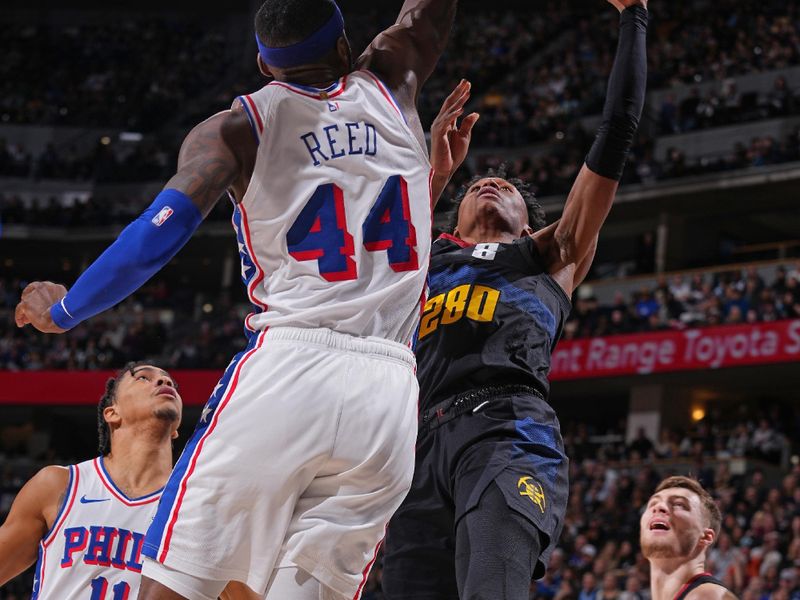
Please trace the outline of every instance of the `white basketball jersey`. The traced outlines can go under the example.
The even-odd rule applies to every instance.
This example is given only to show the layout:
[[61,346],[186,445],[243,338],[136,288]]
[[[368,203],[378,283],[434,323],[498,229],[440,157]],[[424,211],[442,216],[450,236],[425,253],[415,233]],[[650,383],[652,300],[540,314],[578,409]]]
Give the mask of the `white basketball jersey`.
[[137,597],[141,574],[141,552],[145,534],[153,516],[161,491],[136,499],[129,498],[117,488],[106,472],[101,457],[69,467],[70,477],[66,497],[50,532],[41,540],[32,596],[32,600],[132,600]]
[[236,99],[246,110],[259,144],[254,171],[242,202],[235,207],[233,221],[239,243],[243,279],[255,311],[245,321],[251,331],[280,326],[327,328],[356,336],[373,336],[408,344],[416,327],[429,259],[431,227],[430,166],[426,149],[419,144],[386,86],[370,71],[354,71],[325,90],[273,81],[259,91]]

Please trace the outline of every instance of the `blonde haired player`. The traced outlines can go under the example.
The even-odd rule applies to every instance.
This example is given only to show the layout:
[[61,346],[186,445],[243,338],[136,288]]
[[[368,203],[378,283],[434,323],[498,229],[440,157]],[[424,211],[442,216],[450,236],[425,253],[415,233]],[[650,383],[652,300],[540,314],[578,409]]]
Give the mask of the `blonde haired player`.
[[721,514],[713,498],[696,480],[680,476],[674,476],[663,480],[649,500],[640,521],[640,538],[642,553],[650,564],[650,573],[652,600],[735,600],[735,596],[718,580],[705,570],[707,552],[720,534]]

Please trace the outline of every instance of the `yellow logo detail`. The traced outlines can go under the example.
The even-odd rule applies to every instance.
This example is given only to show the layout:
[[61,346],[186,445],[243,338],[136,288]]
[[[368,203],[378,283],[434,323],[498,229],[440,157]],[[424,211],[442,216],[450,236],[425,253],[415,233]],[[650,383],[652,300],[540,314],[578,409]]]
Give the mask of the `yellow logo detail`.
[[538,506],[542,513],[544,513],[546,506],[546,499],[542,486],[529,476],[524,476],[519,478],[518,483],[519,495],[527,497],[535,504]]

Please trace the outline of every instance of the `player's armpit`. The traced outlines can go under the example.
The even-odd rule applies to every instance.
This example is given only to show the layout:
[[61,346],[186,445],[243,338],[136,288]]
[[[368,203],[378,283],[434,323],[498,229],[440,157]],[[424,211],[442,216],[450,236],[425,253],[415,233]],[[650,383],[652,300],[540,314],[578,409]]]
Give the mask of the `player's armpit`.
[[187,195],[198,208],[203,218],[210,212],[219,199],[240,177],[244,169],[246,158],[256,155],[253,149],[256,145],[247,117],[243,111],[232,111],[228,110],[217,114],[199,124],[187,135],[180,149],[177,172],[167,183],[164,189],[175,189]]
[[430,77],[446,45],[453,23],[456,10],[457,0],[405,0],[395,24],[377,36],[357,61],[357,67],[371,69],[380,75],[393,90],[406,93],[402,94],[415,102],[422,85]]
[[[584,280],[590,269],[596,250],[599,236],[597,234],[591,239],[583,257],[573,261],[565,261],[561,246],[558,241],[557,236],[562,226],[563,217],[531,235],[535,242],[538,250],[547,265],[548,271],[570,297],[575,289]],[[608,205],[613,201],[613,192]],[[567,215],[567,207],[563,213]],[[571,197],[574,201],[576,197]]]
[[6,520],[0,529],[0,587],[29,567],[37,560],[39,542],[47,533],[57,515],[66,495],[69,478],[69,470],[51,465],[39,471],[20,491],[16,497]]

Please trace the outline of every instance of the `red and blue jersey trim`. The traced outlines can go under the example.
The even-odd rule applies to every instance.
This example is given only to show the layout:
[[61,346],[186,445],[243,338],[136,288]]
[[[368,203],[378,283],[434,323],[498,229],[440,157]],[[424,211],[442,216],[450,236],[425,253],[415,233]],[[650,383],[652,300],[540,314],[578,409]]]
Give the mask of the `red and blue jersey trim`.
[[259,112],[251,96],[247,95],[248,96],[239,96],[236,98],[241,104],[250,123],[257,144],[260,144],[260,139],[264,129],[262,120]]
[[446,240],[452,242],[456,244],[462,248],[466,248],[474,245],[467,242],[451,234],[446,233],[442,233],[436,240]]
[[265,330],[258,335],[252,336],[245,350],[236,355],[229,365],[204,408],[202,417],[179,459],[162,494],[162,499],[147,533],[143,547],[143,555],[163,564],[169,552],[171,540],[184,498],[189,480],[194,471],[205,441],[213,432],[223,411],[227,406],[236,389],[242,369],[247,361],[263,344],[266,332]]
[[265,276],[265,271],[260,265],[253,250],[247,212],[243,202],[238,203],[234,202],[234,206],[232,218],[232,224],[236,234],[241,264],[241,276],[254,311],[248,315],[245,321],[245,333],[250,337],[256,330],[250,324],[252,317],[268,310],[268,305],[257,298],[254,292]]
[[93,465],[101,481],[115,498],[127,506],[132,507],[145,505],[159,500],[163,487],[149,494],[136,498],[130,498],[123,492],[118,487],[108,473],[104,464],[103,457],[98,457],[93,461]]
[[58,532],[61,528],[71,510],[77,495],[80,475],[77,465],[69,465],[69,479],[67,489],[67,493],[50,530],[40,541],[38,552],[38,557],[31,599],[36,600],[39,596],[43,588],[47,554],[46,554],[48,546],[53,542]]
[[294,83],[286,82],[272,81],[267,85],[281,87],[300,95],[318,100],[329,100],[341,95],[346,89],[347,77],[346,75],[327,88],[317,88]]
[[360,71],[369,76],[375,83],[385,98],[392,106],[402,119],[408,126],[408,122],[404,114],[400,108],[399,104],[389,88],[385,84],[376,74],[371,71],[364,69]]
[[352,600],[359,600],[371,569],[377,558],[379,550],[383,543],[385,538],[387,525],[384,529],[384,538],[381,539],[375,547],[372,559],[368,562],[362,573],[362,579]]

